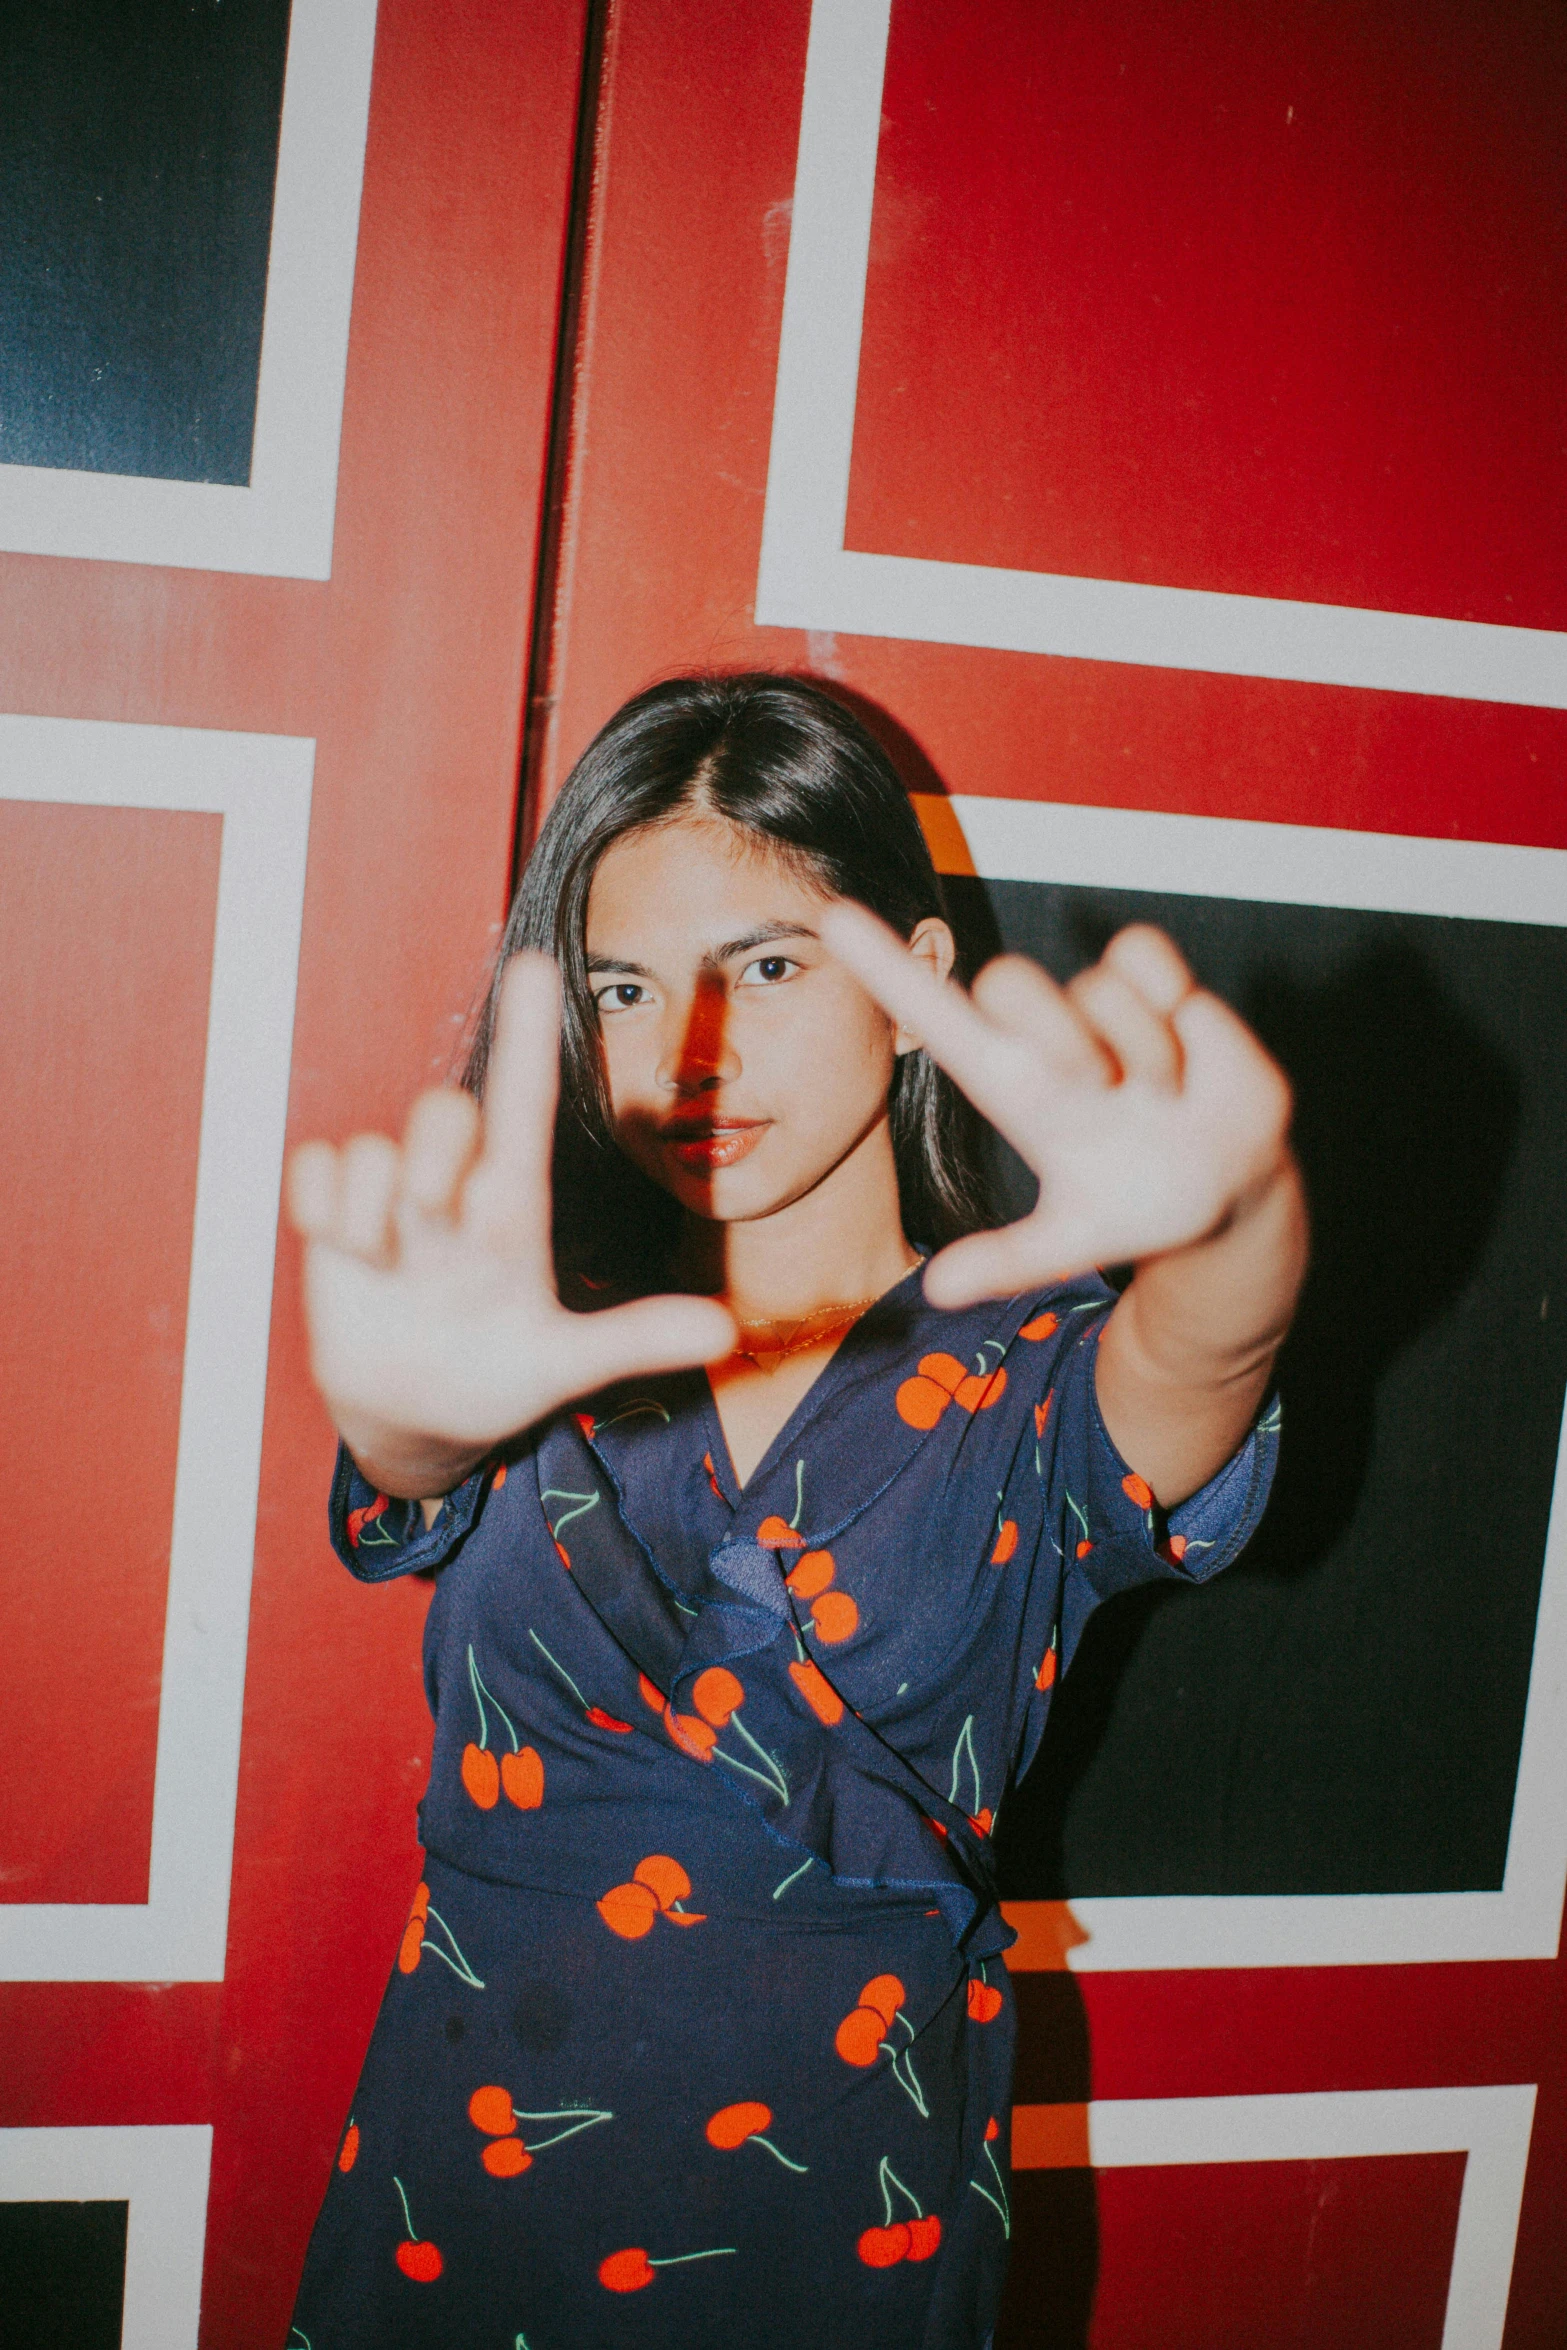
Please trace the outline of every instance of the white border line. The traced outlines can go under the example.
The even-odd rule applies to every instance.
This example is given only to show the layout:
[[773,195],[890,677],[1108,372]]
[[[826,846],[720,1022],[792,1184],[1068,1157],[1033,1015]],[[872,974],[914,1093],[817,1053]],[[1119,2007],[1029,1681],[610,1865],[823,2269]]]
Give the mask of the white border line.
[[221,1980],[223,1975],[274,1258],[315,744],[302,738],[75,720],[0,716],[0,799],[212,812],[223,818],[172,1530],[147,1904],[0,1904],[0,1980]]
[[1536,2092],[1534,2085],[1495,2086],[1097,2102],[1081,2107],[1014,2108],[1014,2134],[1043,2130],[1057,2142],[1050,2160],[1029,2167],[1083,2167],[1085,2154],[1095,2168],[1348,2159],[1387,2155],[1465,2152],[1467,2159],[1454,2242],[1441,2350],[1501,2350]]
[[377,0],[293,0],[273,212],[251,478],[248,488],[0,464],[0,547],[11,551],[325,580],[330,577],[339,446]]
[[844,551],[844,543],[890,0],[813,0],[755,616],[758,624],[1558,708],[1567,707],[1567,633],[1356,608]]
[[212,2134],[208,2124],[0,2129],[0,2200],[36,2202],[123,2201],[129,2203],[121,2350],[197,2350]]
[[[1503,1888],[1487,1892],[1321,1896],[1104,1896],[1071,1900],[1070,1914],[1091,1938],[1068,1954],[1074,1971],[1554,1958],[1567,1888],[1567,1710],[1567,1428],[1565,1421],[1557,1464]],[[984,797],[955,796],[949,801],[979,876],[990,879],[1567,926],[1567,851],[1365,833]]]

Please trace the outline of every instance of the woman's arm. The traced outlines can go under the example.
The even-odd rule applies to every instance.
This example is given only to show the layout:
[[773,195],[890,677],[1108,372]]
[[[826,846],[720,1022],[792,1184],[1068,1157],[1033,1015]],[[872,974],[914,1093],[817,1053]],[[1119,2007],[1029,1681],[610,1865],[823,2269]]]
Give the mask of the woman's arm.
[[1166,1507],[1186,1498],[1222,1466],[1250,1426],[1293,1311],[1306,1261],[1306,1212],[1288,1137],[1291,1097],[1285,1076],[1236,1014],[1197,985],[1171,940],[1146,925],[1120,932],[1098,963],[1063,990],[1024,957],[1001,957],[982,972],[970,998],[919,969],[890,931],[859,907],[840,905],[824,921],[823,936],[892,1015],[909,1027],[1040,1177],[1040,1198],[1032,1214],[999,1231],[973,1235],[942,1251],[927,1268],[926,1293],[940,1306],[1017,1293],[1106,1264],[1133,1262],[1134,1278],[1106,1324],[1096,1373],[1100,1407],[1115,1445]]
[[1145,1479],[1161,1506],[1170,1509],[1210,1479],[1243,1441],[1266,1392],[1277,1353],[1289,1326],[1307,1256],[1307,1219],[1303,1190],[1293,1156],[1285,1153],[1274,1173],[1240,1200],[1217,1231],[1189,1246],[1146,1259],[1109,1319],[1098,1352],[1096,1387],[1105,1424],[1122,1457]]
[[735,1343],[732,1318],[712,1301],[682,1297],[651,1298],[586,1316],[562,1308],[553,1281],[549,1176],[557,1082],[558,1008],[555,972],[546,958],[517,956],[503,986],[484,1109],[457,1088],[429,1091],[416,1101],[400,1146],[381,1136],[359,1135],[339,1150],[318,1141],[296,1150],[289,1168],[288,1209],[305,1247],[305,1296],[313,1372],[344,1440],[366,1477],[391,1496],[430,1498],[451,1490],[499,1443],[575,1398],[625,1376],[689,1366],[725,1356]]

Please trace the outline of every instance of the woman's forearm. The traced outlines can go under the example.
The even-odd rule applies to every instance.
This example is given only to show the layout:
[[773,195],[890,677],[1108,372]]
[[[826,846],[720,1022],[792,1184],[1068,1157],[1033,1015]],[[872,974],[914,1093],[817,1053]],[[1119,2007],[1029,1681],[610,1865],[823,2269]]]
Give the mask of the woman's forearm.
[[1264,1393],[1293,1312],[1307,1261],[1307,1213],[1298,1167],[1286,1148],[1274,1170],[1239,1200],[1219,1228],[1198,1242],[1143,1261],[1105,1328],[1099,1351],[1096,1387],[1106,1426],[1117,1447],[1167,1508],[1206,1483],[1242,1441]]

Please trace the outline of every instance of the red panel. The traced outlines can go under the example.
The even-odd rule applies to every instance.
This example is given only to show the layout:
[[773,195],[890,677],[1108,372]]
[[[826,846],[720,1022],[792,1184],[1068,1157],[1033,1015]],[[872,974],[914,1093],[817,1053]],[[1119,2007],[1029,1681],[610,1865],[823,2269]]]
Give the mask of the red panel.
[[[318,744],[292,1096],[294,1137],[399,1121],[413,1089],[448,1067],[505,906],[581,56],[584,2],[381,0],[340,463],[333,579],[325,584],[0,556],[0,709],[309,735]],[[220,1987],[0,1987],[0,2125],[211,2120],[215,2130],[203,2336],[207,2350],[275,2350],[417,1866],[413,1811],[430,1751],[417,1654],[426,1588],[365,1593],[335,1563],[323,1533],[332,1437],[305,1371],[294,1248],[279,1254],[226,1980]]]
[[[897,740],[948,790],[1559,846],[1567,844],[1567,713],[752,627],[808,15],[806,0],[735,0],[718,21],[690,0],[645,0],[615,12],[581,369],[546,785],[553,790],[585,740],[625,695],[668,669],[712,662],[802,666],[838,678],[895,716]],[[932,470],[966,485],[965,468],[943,460]],[[1004,318],[1009,291],[986,314]]]
[[1559,555],[1567,506],[1561,387],[1567,368],[1567,157],[1561,136],[1567,25],[1543,0],[1384,0],[1375,8],[1203,0],[1174,11],[1151,0],[1055,7],[1001,0],[978,17],[931,0],[898,0],[893,10],[848,537],[854,547],[952,560],[1563,628],[1567,601]]
[[159,1686],[220,835],[216,816],[0,801],[0,1154],[6,1167],[6,1245],[0,1256],[0,1386],[17,1489],[0,1534],[0,1576],[7,1592],[5,1641],[0,1644],[0,1705],[10,1766],[0,1782],[0,1901],[137,1902],[146,1900]]
[[1158,2343],[1160,2350],[1254,2350],[1273,2343],[1294,2350],[1439,2350],[1465,2158],[1461,2154],[1316,2162],[1264,2162],[1103,2171],[1095,2181],[1097,2210],[1070,2183],[1023,2173],[1014,2184],[1017,2253],[998,2342],[1006,2350],[1066,2340],[1053,2323],[1066,2296],[1054,2280],[1066,2273],[1077,2288],[1098,2262],[1089,2350]]

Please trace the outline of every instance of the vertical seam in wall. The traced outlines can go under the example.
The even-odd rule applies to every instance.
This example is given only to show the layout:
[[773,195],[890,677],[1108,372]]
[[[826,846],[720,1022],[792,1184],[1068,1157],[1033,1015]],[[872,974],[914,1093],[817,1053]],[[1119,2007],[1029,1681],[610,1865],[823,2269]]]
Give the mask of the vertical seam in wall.
[[563,616],[570,563],[568,543],[580,397],[583,389],[585,329],[591,306],[587,295],[595,257],[598,198],[603,174],[603,148],[607,142],[606,69],[614,0],[586,0],[580,85],[550,409],[543,506],[538,548],[510,891],[513,895],[543,814],[542,797],[554,745],[558,627]]

